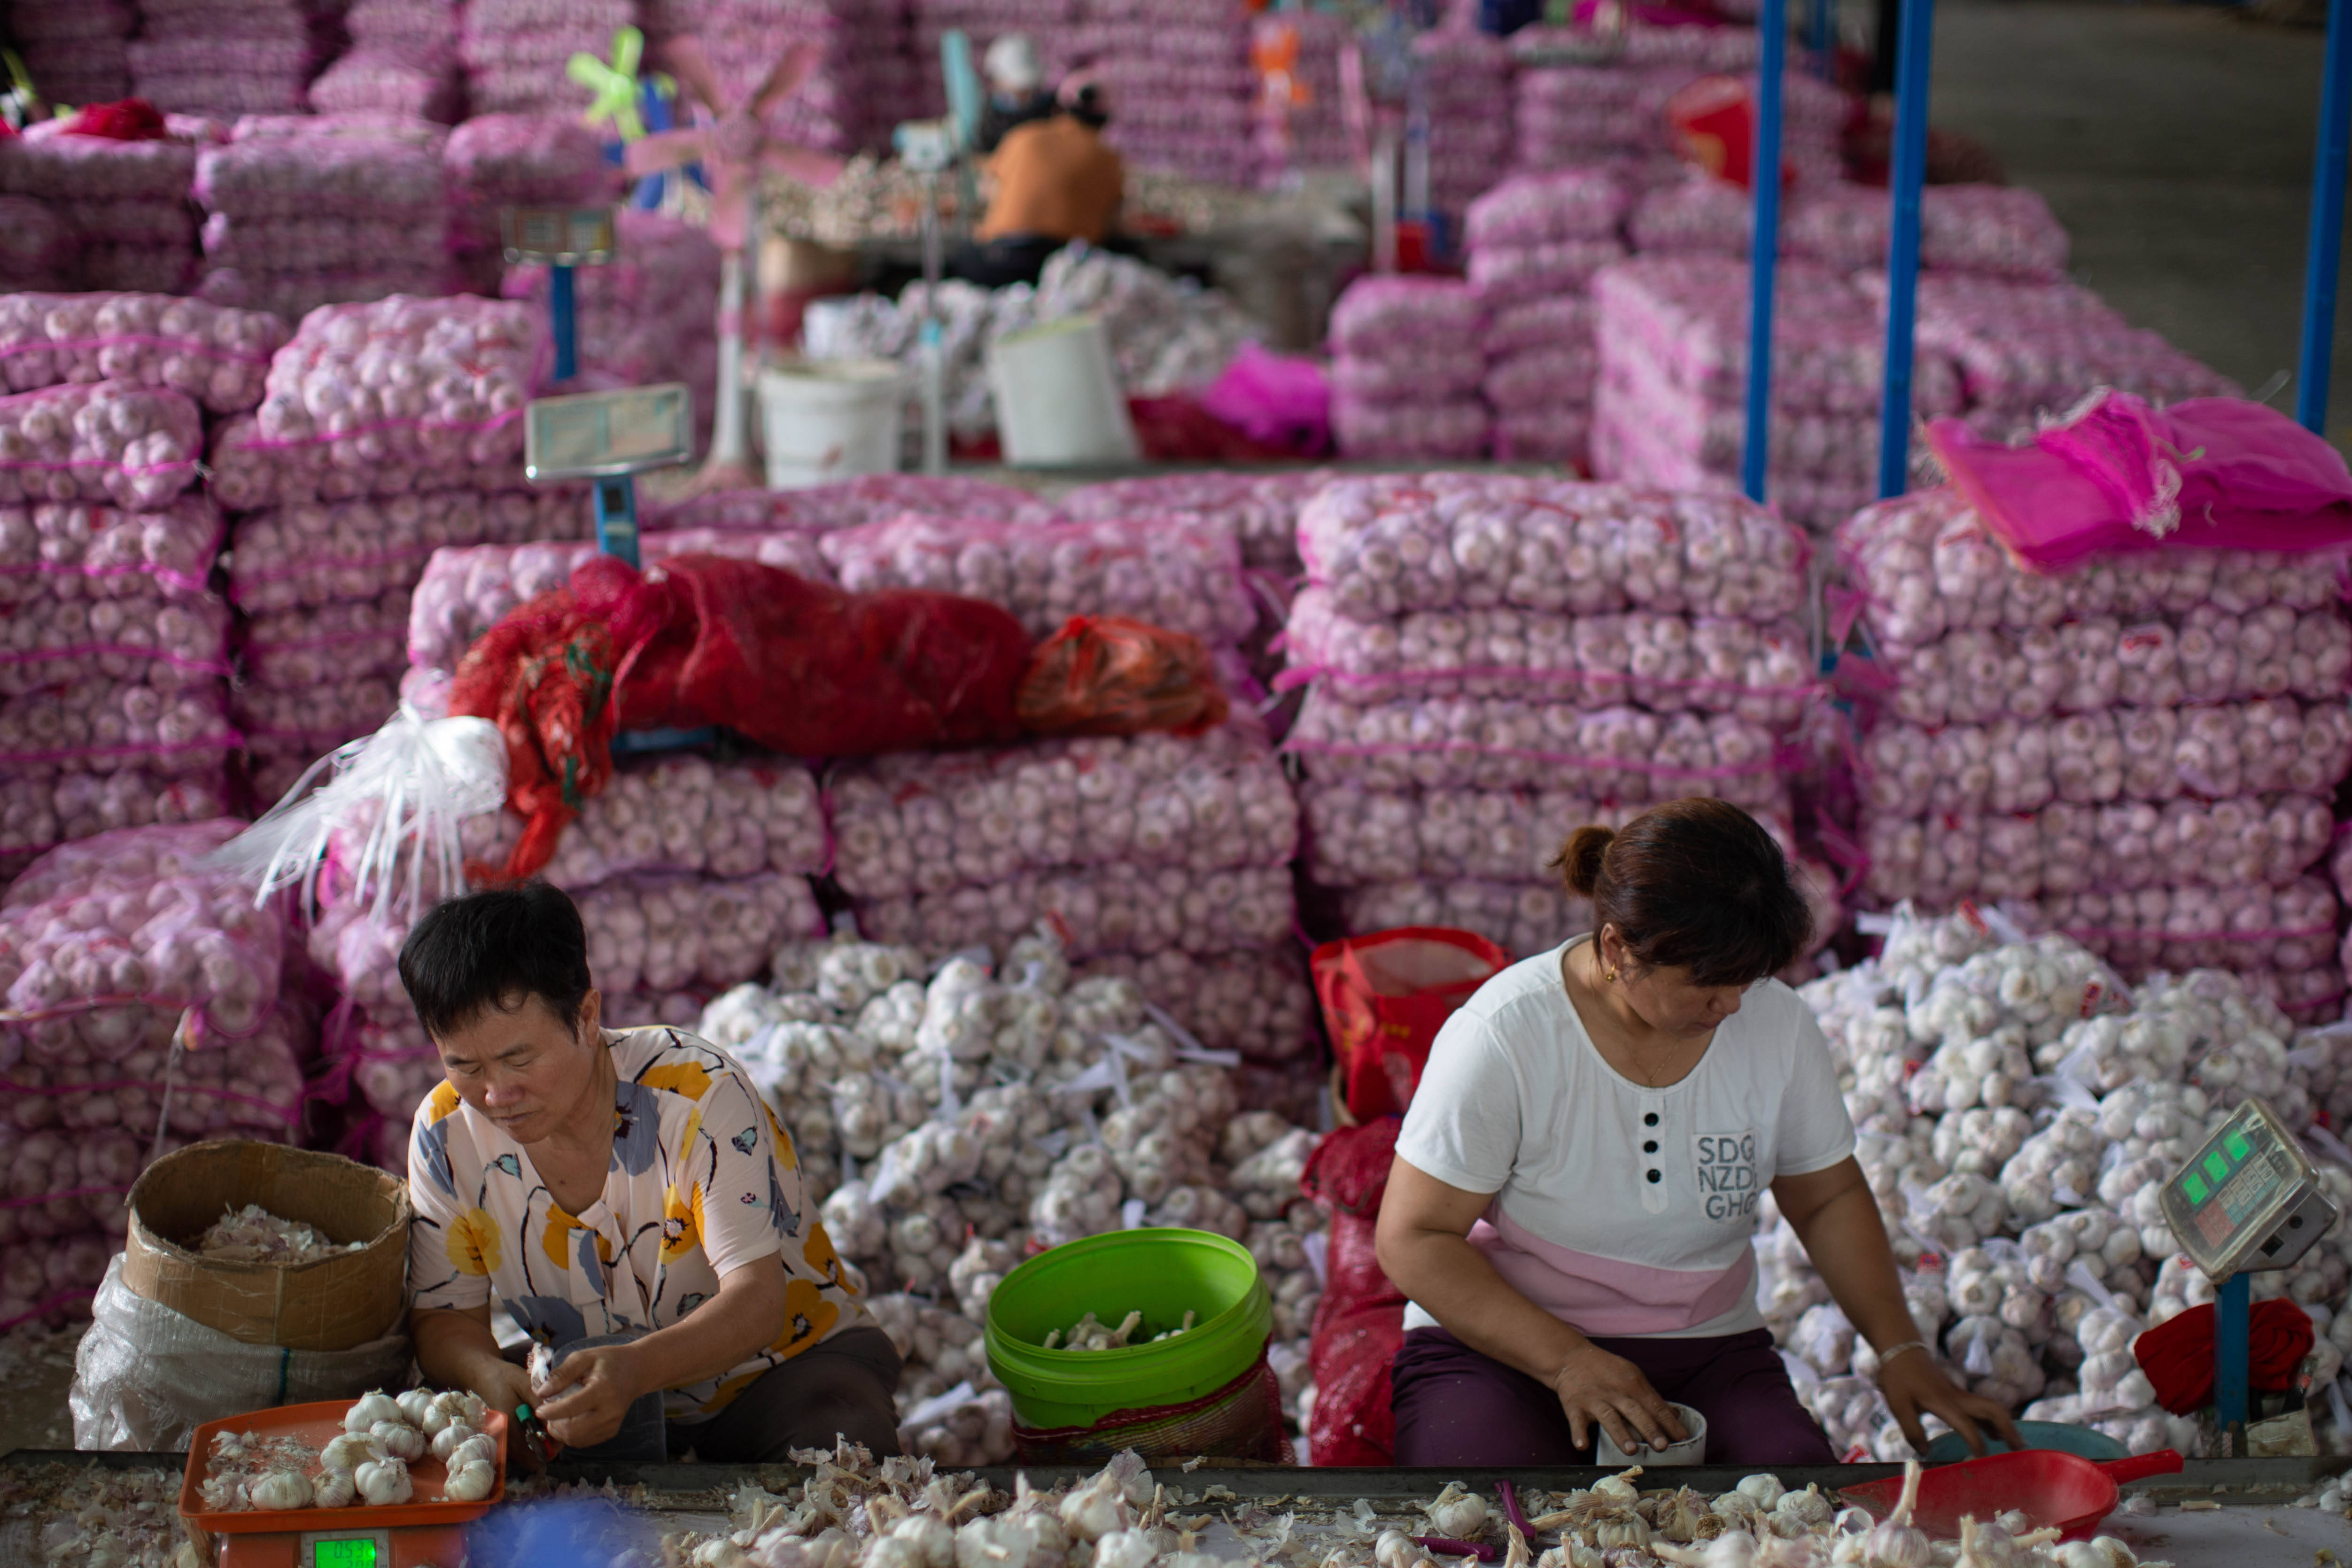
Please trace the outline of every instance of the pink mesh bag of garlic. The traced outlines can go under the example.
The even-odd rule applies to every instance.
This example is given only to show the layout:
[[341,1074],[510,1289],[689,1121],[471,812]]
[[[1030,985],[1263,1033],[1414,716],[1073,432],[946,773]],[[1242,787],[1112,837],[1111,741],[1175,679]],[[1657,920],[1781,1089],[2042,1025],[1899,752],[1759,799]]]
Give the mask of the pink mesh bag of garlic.
[[1383,621],[1363,621],[1339,613],[1328,590],[1310,587],[1294,600],[1286,630],[1287,667],[1275,683],[1280,689],[1324,681],[1351,700],[1371,702],[1423,695],[1497,697],[1542,693],[1553,700],[1602,707],[1630,700],[1661,712],[1690,710],[1733,712],[1772,729],[1791,724],[1819,689],[1809,639],[1793,621],[1775,624],[1642,611],[1570,616],[1509,608],[1418,611]]
[[446,1078],[438,1051],[411,1017],[394,1022],[359,1021],[354,1026],[346,1050],[341,1053],[341,1066],[349,1071],[349,1081],[370,1108],[386,1117],[410,1120],[431,1090]]
[[1464,241],[1472,252],[1497,247],[1528,246],[1560,240],[1615,237],[1632,205],[1631,193],[1614,173],[1601,167],[1512,175],[1470,204],[1465,215]]
[[62,1019],[100,1059],[115,1060],[152,1026],[152,1014],[190,1012],[191,1044],[243,1038],[262,1026],[276,1005],[286,931],[275,909],[256,909],[249,889],[203,866],[203,858],[239,831],[234,822],[125,828],[57,849],[32,864],[0,900],[0,979],[14,1021],[4,1030],[29,1055],[45,1048],[39,1025]]
[[0,777],[0,879],[14,878],[37,857],[66,843],[89,838],[113,829],[213,820],[231,815],[228,782],[224,773],[166,777],[134,768],[112,773],[77,773],[29,777]]
[[[1546,868],[1568,831],[1585,823],[1618,828],[1648,808],[1644,805],[1601,802],[1559,791],[1434,789],[1417,791],[1368,787],[1352,780],[1314,780],[1299,791],[1307,875],[1320,886],[1340,888],[1427,878],[1525,883],[1556,879]],[[1757,812],[1785,820],[1786,803]]]
[[158,594],[182,599],[203,595],[225,532],[220,512],[202,495],[186,495],[159,511],[125,511],[106,506],[72,502],[0,507],[0,607],[12,610],[35,600],[144,599]]
[[415,121],[396,128],[363,116],[347,121],[305,117],[309,122],[287,134],[267,124],[240,124],[231,143],[204,150],[196,160],[194,193],[207,210],[245,219],[357,220],[378,225],[406,219],[436,238],[446,219],[441,128]]
[[279,687],[255,681],[239,686],[233,699],[233,717],[237,729],[258,746],[279,752],[289,749],[319,754],[347,741],[373,732],[390,718],[397,707],[397,677],[389,672],[357,677],[341,676],[325,684]]
[[226,718],[225,697],[216,683],[168,689],[141,684],[96,680],[41,689],[0,700],[0,773],[23,778],[46,778],[78,773],[106,773],[131,766],[173,777],[217,770],[242,741]]
[[[2069,250],[2067,235],[2040,195],[2027,188],[1974,184],[1928,186],[1921,195],[1919,262],[1925,268],[2052,280],[2063,272]],[[1790,254],[1808,256],[1846,271],[1885,266],[1890,237],[1890,201],[1885,191],[1840,183],[1807,195],[1791,212],[1782,244]]]
[[1331,423],[1335,441],[1341,454],[1365,461],[1470,461],[1485,455],[1489,445],[1491,418],[1484,404],[1470,391],[1432,401],[1384,401],[1341,390],[1331,400]]
[[1582,292],[1601,268],[1623,258],[1629,250],[1614,235],[1512,244],[1495,244],[1472,251],[1465,275],[1490,308],[1497,310],[1553,297],[1565,292]]
[[494,490],[457,489],[330,503],[306,502],[243,514],[236,521],[230,563],[229,597],[243,610],[256,615],[343,601],[372,600],[418,582],[435,551],[452,546],[508,545],[533,541],[583,539],[593,528],[583,493],[574,488]]
[[46,1128],[95,1144],[100,1153],[79,1166],[78,1175],[101,1188],[113,1185],[111,1206],[119,1216],[123,1177],[121,1137],[131,1139],[137,1154],[130,1172],[134,1178],[160,1123],[181,1136],[289,1138],[298,1134],[306,1062],[315,1050],[318,1027],[308,1005],[291,999],[275,1008],[251,1034],[231,1041],[205,1040],[168,1067],[173,1038],[181,1030],[181,1014],[163,1008],[120,1008],[103,1030],[27,1033],[24,1058],[0,1077],[6,1094],[21,1097],[15,1120],[27,1132]]
[[1104,481],[1066,492],[1052,507],[1061,514],[1079,521],[1209,517],[1223,519],[1238,536],[1246,566],[1297,571],[1297,520],[1304,502],[1332,476],[1317,469],[1298,473],[1251,474],[1203,471]]
[[214,493],[233,509],[460,487],[520,488],[523,408],[545,367],[544,321],[523,305],[461,296],[435,300],[398,296],[374,302],[313,310],[272,362],[265,400],[254,415],[233,419],[217,432],[212,451]]
[[96,500],[139,511],[162,510],[194,482],[202,447],[202,420],[195,404],[176,392],[111,381],[50,387],[0,398],[0,506],[45,501]]
[[72,284],[82,244],[75,230],[49,202],[22,195],[0,195],[0,289],[14,290],[58,289]]
[[309,86],[310,104],[322,113],[383,112],[442,122],[457,121],[462,113],[463,90],[454,53],[445,47],[404,47],[360,44],[338,58]]
[[173,390],[196,399],[207,412],[221,414],[252,408],[259,403],[270,357],[288,337],[284,322],[267,313],[227,310],[192,300],[152,294],[18,294],[0,295],[0,377],[11,391],[26,391],[63,383],[112,382]]
[[[567,584],[574,569],[595,553],[593,542],[546,542],[440,549],[433,553],[415,589],[409,621],[409,654],[411,665],[453,670],[467,647],[510,610],[538,595]],[[799,532],[737,533],[701,528],[641,534],[640,558],[648,564],[673,555],[699,552],[758,561],[818,582],[832,582],[833,573],[812,535]]]
[[1297,846],[1297,808],[1278,760],[1255,721],[1234,721],[1190,740],[1158,731],[1127,738],[1085,738],[974,752],[892,755],[842,765],[827,784],[836,879],[852,898],[875,899],[988,884],[1024,871],[1113,862],[1200,870],[1285,864]]
[[270,687],[308,687],[354,677],[385,676],[395,680],[405,671],[409,594],[395,589],[373,600],[341,601],[323,605],[251,616],[247,623],[237,648],[238,661],[248,681]]
[[142,595],[99,599],[38,598],[14,605],[0,630],[0,696],[16,696],[62,683],[102,680],[142,685],[164,690],[215,682],[228,675],[229,608],[224,598],[209,594],[182,597],[157,591]]
[[1598,614],[1637,608],[1770,622],[1791,616],[1804,602],[1807,546],[1801,532],[1739,497],[1684,496],[1522,476],[1435,473],[1347,477],[1325,486],[1299,514],[1299,545],[1311,584],[1328,590],[1334,610],[1359,620],[1379,620],[1411,611],[1508,605],[1538,611]]
[[1339,900],[1343,923],[1349,931],[1369,932],[1412,924],[1469,930],[1486,937],[1517,956],[1529,956],[1558,946],[1569,933],[1591,928],[1591,902],[1564,892],[1557,882],[1548,884],[1414,879],[1366,884],[1345,890]]
[[2308,704],[2282,698],[2178,709],[2119,709],[2040,720],[1928,729],[1899,721],[1881,721],[1863,739],[1854,764],[1864,804],[1880,812],[1913,816],[1930,812],[2032,812],[2056,799],[2085,805],[2128,799],[2160,803],[2186,795],[2212,797],[2279,792],[2327,796],[2352,768],[2352,714],[2340,700]]
[[1780,786],[1771,734],[1750,721],[1728,714],[1658,714],[1624,707],[1594,709],[1508,699],[1423,697],[1383,703],[1357,703],[1326,688],[1312,689],[1283,748],[1302,755],[1310,777],[1348,777],[1377,788],[1460,787],[1488,789],[1551,785],[1597,799],[1662,802],[1701,792],[1743,805],[1761,805],[1777,797]]
[[126,197],[184,203],[193,185],[197,146],[178,134],[152,141],[128,142],[65,132],[65,121],[53,120],[37,124],[21,136],[0,140],[0,192],[58,199],[70,204]]
[[860,900],[855,910],[860,931],[870,940],[946,951],[979,944],[1000,949],[1045,921],[1075,959],[1112,952],[1142,955],[1171,950],[1202,955],[1280,945],[1290,940],[1295,899],[1288,868],[1237,868],[1205,871],[1112,864],[1048,872],[1024,871],[986,887],[961,886],[941,892]]
[[2044,897],[2037,904],[2041,923],[2062,932],[2118,966],[2136,970],[2160,967],[2177,971],[2199,967],[2306,971],[2335,963],[2337,899],[2324,879],[2308,878],[2285,888],[2181,886],[2112,893],[2086,893]]
[[1242,575],[1238,544],[1229,530],[1206,526],[1179,528],[1137,521],[1026,524],[906,515],[890,521],[824,534],[817,542],[841,586],[856,593],[888,588],[924,588],[987,600],[1009,610],[1033,637],[1046,637],[1075,615],[1124,615],[1217,644],[1235,642],[1255,625],[1256,608]]
[[1038,513],[1035,500],[1027,490],[959,475],[933,476],[893,473],[868,475],[789,490],[745,489],[711,491],[682,501],[647,501],[642,517],[647,531],[705,529],[725,532],[828,531],[892,520],[907,513],[1000,521],[1055,517],[1054,508]]
[[1174,949],[1144,955],[1116,954],[1089,959],[1073,967],[1073,981],[1106,974],[1133,978],[1147,996],[1159,998],[1168,1016],[1209,1050],[1236,1050],[1255,1061],[1293,1062],[1316,1049],[1319,1010],[1299,954],[1279,949],[1197,955]]
[[1945,906],[1965,898],[2000,899],[2098,890],[2123,891],[2168,885],[2293,885],[2320,859],[2333,830],[2326,802],[2315,796],[2277,794],[2209,800],[2181,798],[2164,803],[2116,802],[2094,806],[2057,801],[2028,815],[1934,814],[1922,818],[1864,816],[1864,835],[1869,863],[1864,887],[1874,897],[1892,902],[1907,898]]

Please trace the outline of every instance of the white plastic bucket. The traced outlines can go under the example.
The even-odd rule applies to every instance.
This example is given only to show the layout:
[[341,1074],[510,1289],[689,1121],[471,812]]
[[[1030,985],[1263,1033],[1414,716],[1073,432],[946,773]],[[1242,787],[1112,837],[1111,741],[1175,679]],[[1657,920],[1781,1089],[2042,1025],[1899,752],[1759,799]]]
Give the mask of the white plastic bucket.
[[1637,1464],[1648,1468],[1691,1466],[1704,1462],[1707,1427],[1704,1415],[1686,1405],[1669,1401],[1687,1435],[1685,1439],[1655,1451],[1642,1444],[1632,1457],[1622,1452],[1606,1430],[1597,1428],[1595,1464],[1608,1468]]
[[988,368],[1004,460],[1021,466],[1059,466],[1132,462],[1141,455],[1105,331],[1098,319],[1082,314],[1008,334],[989,345]]
[[762,370],[759,383],[768,488],[779,489],[803,488],[862,474],[895,471],[899,466],[906,374],[891,360],[796,361]]

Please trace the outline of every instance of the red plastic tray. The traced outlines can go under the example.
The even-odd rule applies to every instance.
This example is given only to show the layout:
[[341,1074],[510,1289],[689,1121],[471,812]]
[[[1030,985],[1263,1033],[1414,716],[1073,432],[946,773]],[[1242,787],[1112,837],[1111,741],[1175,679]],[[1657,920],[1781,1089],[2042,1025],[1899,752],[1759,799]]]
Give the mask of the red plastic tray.
[[[2023,1512],[2034,1527],[2057,1526],[2066,1540],[2086,1539],[2118,1503],[2119,1484],[2182,1470],[2183,1458],[2172,1449],[2100,1464],[2055,1449],[2023,1449],[1927,1468],[1923,1474],[1913,1513],[1914,1523],[1941,1539],[1956,1538],[1963,1515],[1984,1521],[2010,1509]],[[1899,1476],[1843,1489],[1841,1495],[1884,1519],[1898,1503],[1903,1483]]]
[[[353,1401],[339,1400],[270,1408],[206,1423],[197,1427],[191,1437],[179,1510],[183,1518],[205,1531],[219,1533],[276,1533],[387,1526],[458,1524],[476,1520],[502,1500],[509,1423],[503,1412],[488,1411],[485,1431],[497,1444],[498,1457],[493,1491],[485,1499],[463,1502],[414,1500],[399,1505],[275,1510],[210,1511],[205,1508],[200,1488],[206,1478],[214,1435],[229,1429],[266,1436],[297,1436],[317,1448],[344,1431],[344,1418]],[[415,1499],[437,1496],[446,1479],[446,1465],[429,1455],[408,1464]]]

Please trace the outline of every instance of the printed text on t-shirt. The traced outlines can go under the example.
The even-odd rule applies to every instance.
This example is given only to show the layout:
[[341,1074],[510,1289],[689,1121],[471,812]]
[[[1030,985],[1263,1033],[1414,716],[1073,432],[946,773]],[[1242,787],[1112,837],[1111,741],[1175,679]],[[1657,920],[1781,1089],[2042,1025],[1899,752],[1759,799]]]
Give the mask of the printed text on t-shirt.
[[1708,1218],[1726,1221],[1753,1218],[1759,1193],[1757,1167],[1757,1140],[1753,1131],[1696,1134],[1694,1138],[1697,1192]]

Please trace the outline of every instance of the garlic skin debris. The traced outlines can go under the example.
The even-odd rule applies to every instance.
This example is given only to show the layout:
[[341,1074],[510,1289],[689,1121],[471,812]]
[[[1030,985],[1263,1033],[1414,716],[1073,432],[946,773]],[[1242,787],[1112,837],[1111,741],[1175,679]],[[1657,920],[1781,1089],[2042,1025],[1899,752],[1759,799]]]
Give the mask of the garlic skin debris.
[[365,1433],[381,1422],[401,1422],[404,1418],[400,1406],[394,1398],[379,1390],[369,1393],[354,1403],[346,1415],[344,1424],[347,1433]]
[[367,1506],[385,1506],[405,1502],[413,1496],[413,1487],[407,1467],[399,1459],[390,1458],[360,1465],[353,1479],[361,1498]]
[[364,1431],[349,1432],[330,1441],[320,1452],[320,1462],[326,1472],[350,1475],[361,1463],[388,1458],[387,1452],[373,1435]]
[[300,1509],[310,1506],[312,1500],[313,1489],[309,1480],[298,1471],[279,1470],[265,1475],[251,1483],[247,1495],[256,1510],[279,1510]]

